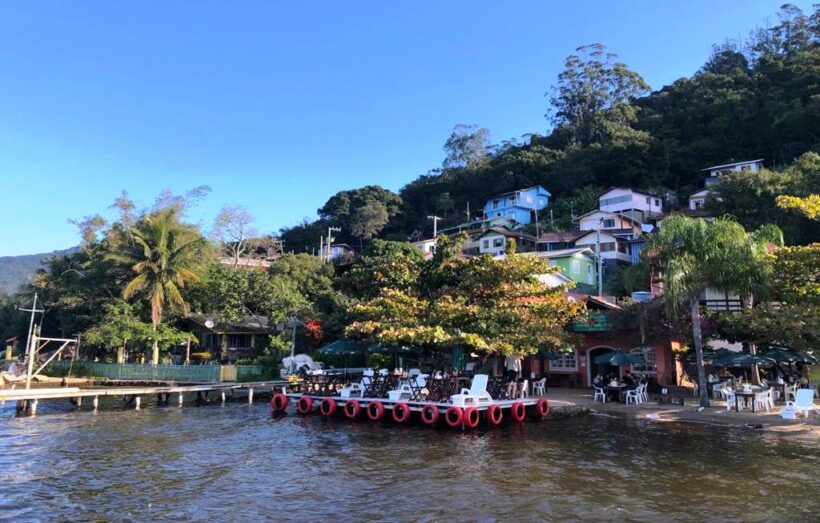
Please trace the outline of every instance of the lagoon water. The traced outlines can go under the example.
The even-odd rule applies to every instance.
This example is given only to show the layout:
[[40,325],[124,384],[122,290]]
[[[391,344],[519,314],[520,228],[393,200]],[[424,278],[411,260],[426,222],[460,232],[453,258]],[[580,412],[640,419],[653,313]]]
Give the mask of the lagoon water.
[[552,420],[463,433],[445,429],[293,416],[274,419],[269,406],[261,402],[251,406],[241,403],[182,408],[152,406],[141,410],[103,410],[99,413],[44,410],[35,418],[11,418],[8,406],[0,419],[0,521],[52,521],[450,521],[817,521],[820,516],[820,443],[791,441],[759,432],[706,426],[631,421],[594,416]]

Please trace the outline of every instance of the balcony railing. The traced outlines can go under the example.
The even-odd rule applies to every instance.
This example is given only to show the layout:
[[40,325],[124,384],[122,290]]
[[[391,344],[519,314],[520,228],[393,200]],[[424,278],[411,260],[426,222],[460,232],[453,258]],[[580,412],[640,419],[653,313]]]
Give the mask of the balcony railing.
[[707,300],[701,300],[700,305],[701,307],[711,311],[732,312],[740,312],[743,307],[742,300],[738,299],[711,299]]

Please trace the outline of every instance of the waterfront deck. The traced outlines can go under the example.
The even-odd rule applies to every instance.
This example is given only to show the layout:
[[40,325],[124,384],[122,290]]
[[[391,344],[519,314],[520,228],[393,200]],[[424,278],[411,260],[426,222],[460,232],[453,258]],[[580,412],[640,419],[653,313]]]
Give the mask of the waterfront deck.
[[172,394],[176,396],[176,404],[183,406],[185,394],[197,394],[197,400],[207,400],[210,393],[218,393],[222,402],[237,393],[247,395],[248,402],[252,404],[255,393],[272,393],[288,384],[280,380],[238,383],[167,384],[159,385],[136,385],[104,386],[85,388],[71,387],[18,389],[0,389],[0,402],[17,401],[18,411],[25,411],[35,416],[40,401],[49,400],[70,400],[80,407],[84,398],[91,398],[94,411],[99,408],[100,397],[121,397],[127,405],[134,405],[137,410],[141,407],[143,397],[156,396],[159,404],[170,404]]

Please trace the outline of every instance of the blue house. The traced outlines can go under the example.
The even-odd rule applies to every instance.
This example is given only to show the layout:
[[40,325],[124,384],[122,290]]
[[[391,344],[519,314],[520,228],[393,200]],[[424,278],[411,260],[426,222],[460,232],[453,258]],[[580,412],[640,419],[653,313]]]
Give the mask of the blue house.
[[512,220],[519,224],[528,224],[535,221],[537,212],[546,208],[551,194],[540,185],[499,195],[487,200],[484,209],[484,219],[501,218]]

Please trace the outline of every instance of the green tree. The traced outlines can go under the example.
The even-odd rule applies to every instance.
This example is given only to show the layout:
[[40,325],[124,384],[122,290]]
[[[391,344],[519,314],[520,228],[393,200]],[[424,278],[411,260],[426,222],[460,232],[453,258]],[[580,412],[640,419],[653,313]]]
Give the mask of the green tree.
[[[154,212],[142,218],[133,229],[133,243],[121,252],[111,254],[111,258],[130,267],[132,276],[121,292],[124,299],[142,298],[149,301],[152,325],[155,333],[162,322],[163,314],[169,310],[178,310],[184,314],[188,313],[188,305],[180,292],[186,285],[199,279],[199,272],[205,241],[197,231],[179,221],[179,210],[172,206]],[[152,360],[153,364],[159,364],[159,342],[154,338]]]
[[578,305],[566,300],[561,289],[550,289],[538,281],[536,275],[555,271],[543,261],[533,257],[509,256],[499,261],[486,256],[465,260],[457,256],[463,237],[451,238],[440,236],[436,252],[432,260],[417,265],[405,257],[397,270],[409,274],[396,285],[382,287],[377,297],[352,305],[350,312],[353,320],[346,330],[347,335],[390,344],[405,344],[439,350],[457,347],[493,354],[531,355],[541,351],[565,349],[568,339],[564,326],[578,313]]
[[388,222],[389,216],[387,209],[384,204],[377,202],[372,202],[356,209],[353,214],[349,222],[350,234],[359,240],[361,249],[363,245],[363,240],[370,240],[380,232]]
[[701,219],[694,219],[679,215],[674,215],[664,220],[664,225],[647,243],[646,254],[663,276],[663,290],[662,299],[671,315],[677,315],[683,309],[688,309],[692,327],[692,339],[695,350],[701,406],[709,407],[708,390],[703,362],[702,334],[700,298],[708,288],[726,292],[735,292],[747,298],[760,289],[770,269],[761,254],[763,239],[772,235],[762,233],[757,237],[747,234],[741,225],[730,219],[719,219],[711,223]]
[[475,169],[485,164],[489,157],[490,153],[489,130],[475,125],[457,124],[443,146],[445,154],[443,165],[445,169],[465,168],[470,169]]
[[637,119],[636,108],[630,104],[631,100],[647,93],[650,88],[639,74],[631,70],[623,63],[616,61],[617,55],[608,52],[603,44],[594,44],[580,47],[565,60],[565,68],[558,76],[558,84],[550,95],[552,125],[569,135],[571,142],[586,147],[595,143],[602,144],[610,141],[616,129],[621,131],[628,130]]

